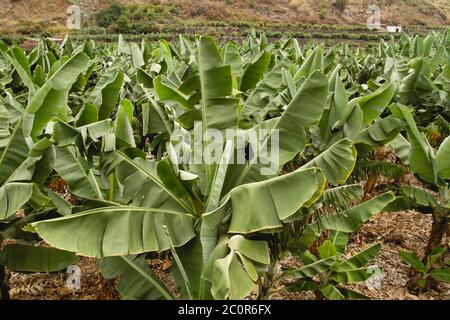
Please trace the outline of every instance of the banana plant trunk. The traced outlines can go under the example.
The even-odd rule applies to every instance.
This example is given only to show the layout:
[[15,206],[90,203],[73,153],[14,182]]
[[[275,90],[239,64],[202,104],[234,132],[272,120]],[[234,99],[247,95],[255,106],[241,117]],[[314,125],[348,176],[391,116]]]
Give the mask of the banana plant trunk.
[[[0,264],[0,300],[9,300],[9,278],[8,273],[5,266]],[[0,234],[0,249],[2,248],[3,238]]]
[[0,300],[9,300],[9,294],[8,275],[5,266],[1,265],[0,266]]
[[442,209],[438,208],[433,213],[433,221],[432,228],[429,240],[427,247],[425,251],[424,261],[426,261],[428,257],[434,249],[440,246],[445,233],[447,232],[449,211],[448,209]]

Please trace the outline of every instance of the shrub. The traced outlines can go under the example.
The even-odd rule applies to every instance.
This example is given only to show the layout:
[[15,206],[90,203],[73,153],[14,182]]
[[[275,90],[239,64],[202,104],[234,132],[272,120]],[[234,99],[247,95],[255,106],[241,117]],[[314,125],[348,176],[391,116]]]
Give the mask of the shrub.
[[23,35],[40,34],[46,29],[43,23],[41,22],[34,23],[29,21],[20,20],[16,29],[17,32]]
[[339,12],[343,12],[347,6],[348,4],[348,0],[336,0],[334,4],[333,4],[335,7]]
[[133,26],[133,30],[137,33],[145,33],[143,34],[152,33],[157,33],[162,31],[162,26],[151,21],[141,21],[143,22],[135,23]]
[[123,15],[124,11],[124,7],[121,5],[117,3],[113,3],[110,7],[104,9],[97,12],[95,16],[96,22],[98,26],[106,28],[110,27],[112,24],[119,20],[119,18]]
[[125,16],[120,16],[118,20],[113,23],[112,29],[116,32],[119,33],[126,33],[130,31],[130,23],[127,17]]

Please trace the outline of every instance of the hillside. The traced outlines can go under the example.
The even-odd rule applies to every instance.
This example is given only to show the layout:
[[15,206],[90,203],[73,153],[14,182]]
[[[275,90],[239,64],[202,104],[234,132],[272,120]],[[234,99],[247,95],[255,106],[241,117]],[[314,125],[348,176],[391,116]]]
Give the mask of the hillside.
[[[121,2],[128,6],[135,5],[140,8],[149,7],[156,13],[156,17],[164,24],[181,23],[192,20],[198,22],[203,20],[222,21],[247,21],[269,23],[298,23],[321,24],[350,25],[365,25],[368,17],[367,8],[370,4],[377,4],[382,9],[382,24],[400,24],[406,26],[432,26],[449,24],[450,18],[450,2],[445,0],[381,0],[377,1],[361,0],[348,0],[345,8],[341,11],[337,9],[336,0],[224,0],[220,1],[194,0],[130,0]],[[32,0],[0,0],[0,31],[10,33],[26,29],[33,31],[34,26],[38,25],[50,33],[60,33],[65,31],[66,9],[70,4],[78,4],[82,6],[84,14],[83,23],[89,26],[95,26],[94,13],[108,6],[111,1],[105,0],[54,0],[50,1]],[[144,15],[139,19],[150,19],[155,16],[148,17]]]

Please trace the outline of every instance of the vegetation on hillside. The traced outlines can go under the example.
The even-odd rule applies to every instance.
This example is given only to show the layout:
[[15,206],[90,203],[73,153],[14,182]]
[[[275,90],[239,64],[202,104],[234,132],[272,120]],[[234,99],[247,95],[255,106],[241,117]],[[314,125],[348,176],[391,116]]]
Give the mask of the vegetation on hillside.
[[[119,1],[61,0],[46,2],[27,0],[18,1],[0,0],[0,5],[6,8],[0,15],[0,32],[30,34],[42,33],[49,35],[64,35],[67,16],[61,8],[65,8],[72,4],[80,4],[83,9],[83,29],[99,26],[122,32],[147,33],[152,32],[167,32],[167,28],[178,28],[198,26],[206,26],[213,30],[219,27],[246,27],[246,24],[269,27],[277,25],[299,32],[297,25],[328,25],[332,31],[337,26],[357,26],[364,32],[368,16],[367,9],[369,4],[358,0],[312,1],[308,0],[276,1],[269,0],[259,1],[250,0],[240,1],[199,1],[195,0],[151,1]],[[413,1],[380,1],[375,2],[382,8],[382,24],[400,24],[405,28],[418,27],[423,28],[430,27],[434,28],[447,25],[450,7],[446,1],[431,1],[427,0]]]

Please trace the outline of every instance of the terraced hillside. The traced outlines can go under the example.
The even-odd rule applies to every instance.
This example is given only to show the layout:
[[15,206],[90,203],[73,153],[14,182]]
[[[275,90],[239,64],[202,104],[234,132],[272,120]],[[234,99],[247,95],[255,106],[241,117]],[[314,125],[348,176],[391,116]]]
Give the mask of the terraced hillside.
[[[220,21],[224,22],[239,21],[244,21],[268,23],[294,23],[317,24],[350,25],[365,25],[368,15],[366,11],[369,4],[377,4],[382,10],[382,24],[401,24],[405,26],[436,26],[448,24],[450,20],[450,3],[445,0],[404,0],[400,1],[384,0],[377,1],[359,0],[233,0],[212,1],[208,0],[124,0],[118,1],[128,6],[134,6],[141,9],[146,8],[136,17],[141,20],[156,21],[163,25],[206,21]],[[50,1],[30,0],[0,0],[0,32],[7,33],[26,33],[32,31],[45,31],[51,34],[60,34],[65,32],[66,8],[72,4],[80,4],[84,11],[83,23],[87,26],[95,26],[95,12],[110,5],[111,0],[54,0]]]

